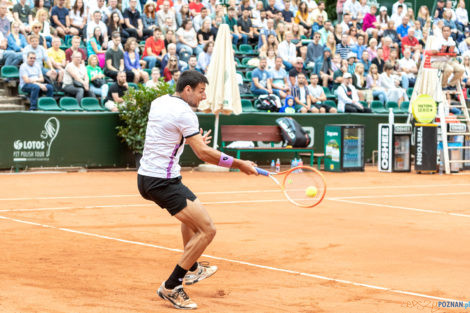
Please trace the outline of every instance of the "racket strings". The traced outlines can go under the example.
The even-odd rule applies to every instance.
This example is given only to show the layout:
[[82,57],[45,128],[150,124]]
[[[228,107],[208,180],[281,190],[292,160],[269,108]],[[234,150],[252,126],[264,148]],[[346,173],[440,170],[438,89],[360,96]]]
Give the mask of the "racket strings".
[[[326,190],[326,186],[322,176],[313,170],[308,168],[303,168],[301,169],[290,172],[284,179],[283,190],[287,198],[296,205],[308,207],[313,206],[320,202],[324,197]],[[310,192],[306,192],[308,188]]]

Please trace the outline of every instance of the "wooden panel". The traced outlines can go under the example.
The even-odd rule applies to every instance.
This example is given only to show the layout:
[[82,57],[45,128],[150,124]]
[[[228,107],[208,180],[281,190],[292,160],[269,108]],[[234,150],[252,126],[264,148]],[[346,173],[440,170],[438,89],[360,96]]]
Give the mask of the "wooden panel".
[[282,141],[280,130],[278,126],[252,125],[221,125],[221,135],[222,141],[270,141],[277,142]]

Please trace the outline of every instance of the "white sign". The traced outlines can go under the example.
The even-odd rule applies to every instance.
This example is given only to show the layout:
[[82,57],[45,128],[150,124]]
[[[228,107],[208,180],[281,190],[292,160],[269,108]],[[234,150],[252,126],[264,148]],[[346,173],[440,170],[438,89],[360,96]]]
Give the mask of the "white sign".
[[392,171],[391,165],[392,139],[392,135],[391,128],[389,124],[379,124],[379,150],[378,157],[379,155],[378,167],[379,171],[383,171],[390,172]]

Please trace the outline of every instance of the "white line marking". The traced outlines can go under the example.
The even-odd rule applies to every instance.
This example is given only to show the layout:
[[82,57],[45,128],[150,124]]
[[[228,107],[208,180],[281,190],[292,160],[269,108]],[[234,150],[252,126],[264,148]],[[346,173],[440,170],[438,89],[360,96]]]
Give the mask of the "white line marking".
[[452,192],[448,193],[430,193],[402,194],[380,195],[361,195],[355,196],[337,197],[329,198],[330,200],[351,199],[365,199],[380,198],[411,197],[432,196],[439,196],[460,195],[470,195],[470,192]]
[[420,209],[401,206],[383,204],[369,203],[365,202],[348,200],[344,199],[339,199],[331,198],[326,200],[337,201],[355,204],[372,206],[383,207],[398,209],[403,210],[422,212],[426,213],[437,214],[449,215],[463,217],[470,218],[470,215],[466,214],[454,213],[437,211],[433,210]]
[[[298,271],[279,268],[268,266],[232,259],[203,254],[204,257],[247,266],[291,274],[305,276],[323,280],[331,281],[344,284],[357,286],[399,294],[411,295],[423,298],[446,301],[462,301],[464,300],[459,300],[437,297],[429,295],[417,293],[368,284],[360,283],[313,274],[300,272]],[[3,216],[0,216],[0,219],[8,220],[20,223],[28,224],[41,227],[59,230],[67,232],[93,237],[115,241],[142,246],[155,248],[180,253],[184,250],[171,248],[158,245],[128,240],[102,235],[65,228],[31,222],[12,218]]]
[[[334,190],[340,191],[347,190],[363,190],[386,189],[399,189],[422,188],[445,187],[470,186],[470,184],[434,184],[432,185],[413,185],[369,186],[343,187],[332,187],[327,189],[331,191]],[[66,196],[31,197],[5,198],[0,198],[0,201],[14,201],[37,200],[71,199],[99,198],[112,198],[135,197],[140,197],[140,195],[136,193],[137,194],[132,194],[100,195],[88,195]],[[267,190],[247,190],[229,191],[195,192],[198,195],[229,194],[259,193],[264,193],[279,192],[279,189],[271,189]]]

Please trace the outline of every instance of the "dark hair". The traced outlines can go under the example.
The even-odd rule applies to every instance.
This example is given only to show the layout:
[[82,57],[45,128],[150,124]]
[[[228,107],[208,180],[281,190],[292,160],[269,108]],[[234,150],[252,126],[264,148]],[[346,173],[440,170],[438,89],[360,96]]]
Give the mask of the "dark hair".
[[112,38],[112,39],[120,37],[118,38],[122,37],[121,36],[119,32],[115,31],[114,31],[111,36]]
[[451,27],[447,25],[444,25],[442,28],[443,31],[445,28],[449,28],[447,29],[451,30]]
[[391,65],[388,61],[387,63],[385,63],[384,67],[384,71],[387,71],[393,69],[392,63]]
[[119,27],[120,27],[120,22],[118,21],[116,26],[115,27],[114,16],[116,16],[117,14],[118,18],[120,18],[118,12],[114,11],[113,13],[112,11],[110,18],[108,19],[108,23],[109,31],[111,34],[116,31],[118,31]]
[[207,83],[209,83],[206,77],[201,73],[195,70],[185,70],[181,75],[177,82],[175,91],[178,92],[182,92],[186,86],[190,86],[193,90],[194,89],[201,83],[209,84]]
[[214,45],[214,43],[213,42],[210,42],[206,43],[206,44],[203,49],[203,51],[207,53],[208,50],[211,44]]
[[183,20],[181,27],[184,31],[185,29],[187,24],[190,22],[192,23],[192,20],[190,19],[187,19]]
[[161,32],[161,31],[160,27],[156,26],[153,31],[153,33],[157,32],[157,31]]
[[[82,7],[80,9],[80,16],[83,16],[84,12],[85,3],[86,2],[82,1]],[[76,13],[78,8],[78,1],[76,0],[73,6],[72,10]]]

